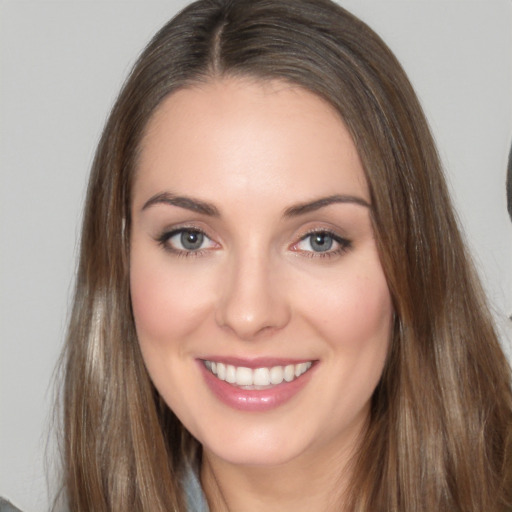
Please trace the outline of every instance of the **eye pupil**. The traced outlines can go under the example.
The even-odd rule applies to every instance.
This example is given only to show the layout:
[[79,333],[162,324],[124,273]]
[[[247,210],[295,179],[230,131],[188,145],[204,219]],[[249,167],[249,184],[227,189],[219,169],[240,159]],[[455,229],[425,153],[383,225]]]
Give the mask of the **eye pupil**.
[[199,249],[203,243],[204,237],[202,233],[195,231],[183,231],[180,237],[180,241],[184,249],[193,251]]
[[317,252],[323,252],[327,251],[331,249],[333,244],[333,240],[331,236],[326,233],[318,233],[311,236],[311,240],[310,241],[312,249]]

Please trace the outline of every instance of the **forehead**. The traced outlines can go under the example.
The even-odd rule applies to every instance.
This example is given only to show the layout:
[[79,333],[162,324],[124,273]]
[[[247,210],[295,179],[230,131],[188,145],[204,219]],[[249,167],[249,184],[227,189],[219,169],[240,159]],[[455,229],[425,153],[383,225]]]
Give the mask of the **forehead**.
[[349,133],[337,111],[325,101],[305,89],[280,81],[261,81],[229,78],[178,90],[167,97],[158,108],[148,124],[142,141],[140,158],[134,185],[134,196],[142,189],[146,194],[158,192],[157,188],[168,187],[188,192],[192,186],[197,194],[211,193],[213,185],[223,187],[232,194],[269,193],[273,186],[277,191],[306,195],[330,194],[336,191],[359,195],[368,200],[366,181],[357,150]]

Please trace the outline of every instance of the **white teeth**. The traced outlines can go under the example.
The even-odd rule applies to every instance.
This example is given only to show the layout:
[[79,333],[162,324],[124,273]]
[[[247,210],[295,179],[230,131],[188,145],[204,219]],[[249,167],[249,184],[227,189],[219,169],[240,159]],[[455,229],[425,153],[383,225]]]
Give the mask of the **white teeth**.
[[287,365],[284,369],[284,380],[288,381],[286,382],[291,382],[295,377],[295,366],[293,365]]
[[232,365],[205,360],[204,363],[206,368],[220,379],[236,386],[250,387],[253,389],[281,384],[283,381],[290,382],[299,377],[311,368],[312,361],[294,364],[284,366],[264,367],[253,369],[245,367],[236,367]]
[[226,370],[226,382],[227,382],[232,384],[236,382],[236,368],[232,365],[227,365]]
[[257,386],[266,386],[270,385],[270,370],[267,368],[258,368],[254,370],[253,375],[253,384]]
[[272,384],[276,385],[282,383],[284,376],[283,366],[277,366],[271,368],[269,373],[271,385]]
[[237,367],[236,372],[236,384],[240,386],[249,386],[253,385],[253,372],[250,368],[242,367]]
[[216,373],[218,378],[221,380],[225,380],[226,378],[226,366],[222,363],[217,363],[217,373]]
[[295,373],[295,377],[298,377],[304,373],[309,369],[308,363],[301,363],[297,365],[296,364]]

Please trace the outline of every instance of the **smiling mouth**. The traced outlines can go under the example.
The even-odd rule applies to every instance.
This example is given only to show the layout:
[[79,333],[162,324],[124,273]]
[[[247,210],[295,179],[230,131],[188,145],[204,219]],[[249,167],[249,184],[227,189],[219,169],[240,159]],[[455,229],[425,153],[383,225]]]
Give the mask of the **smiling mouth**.
[[220,380],[239,388],[247,390],[260,390],[267,389],[285,382],[289,383],[295,380],[308,371],[313,365],[313,361],[304,362],[282,366],[264,367],[254,369],[241,366],[236,366],[208,360],[203,360],[203,363],[207,370]]

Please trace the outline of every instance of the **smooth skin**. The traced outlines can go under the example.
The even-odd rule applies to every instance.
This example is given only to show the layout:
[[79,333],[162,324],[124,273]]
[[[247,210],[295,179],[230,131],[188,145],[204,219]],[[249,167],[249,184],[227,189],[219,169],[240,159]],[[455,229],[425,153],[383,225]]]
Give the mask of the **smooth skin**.
[[[370,215],[370,198],[363,168],[350,134],[336,112],[327,103],[310,92],[283,82],[225,78],[177,91],[164,100],[147,126],[133,188],[131,247],[131,293],[138,338],[148,372],[162,397],[203,447],[202,482],[212,511],[327,511],[341,495],[350,473],[348,463],[368,422],[370,399],[382,373],[389,347],[393,311],[391,298],[376,248]],[[265,412],[240,411],[221,402],[206,385],[199,361],[213,356],[245,358],[270,357],[315,361],[306,385],[286,403]]]

